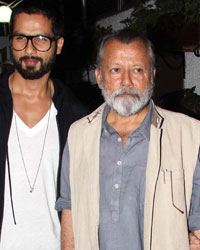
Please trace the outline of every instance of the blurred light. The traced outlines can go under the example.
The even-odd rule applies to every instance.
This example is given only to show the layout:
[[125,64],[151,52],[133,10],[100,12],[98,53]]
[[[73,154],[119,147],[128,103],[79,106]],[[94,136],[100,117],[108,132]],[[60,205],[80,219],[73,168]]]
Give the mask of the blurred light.
[[12,11],[10,7],[6,6],[0,6],[0,23],[8,23],[10,22],[10,18]]
[[8,4],[2,1],[0,1],[0,4],[4,4],[1,6],[0,7],[0,23],[9,23],[10,21],[10,19],[12,11],[11,9],[16,7],[17,5],[23,1],[24,0],[16,0],[12,1],[12,2]]

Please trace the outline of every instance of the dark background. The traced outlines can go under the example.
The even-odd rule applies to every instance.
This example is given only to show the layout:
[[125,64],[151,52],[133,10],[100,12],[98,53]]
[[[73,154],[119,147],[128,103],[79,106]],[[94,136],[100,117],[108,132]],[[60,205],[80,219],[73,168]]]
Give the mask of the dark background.
[[[60,0],[60,6],[65,18],[65,42],[62,54],[57,57],[57,62],[52,73],[53,76],[62,79],[72,90],[79,99],[92,110],[99,106],[103,101],[100,91],[96,85],[91,85],[88,77],[88,81],[82,81],[82,73],[91,70],[91,64],[95,63],[96,53],[95,27],[95,22],[100,19],[109,15],[117,12],[118,10],[117,0],[86,0],[85,9],[81,0],[70,0],[68,1]],[[123,8],[124,9],[128,8],[133,0],[125,0]]]
[[[83,6],[83,0],[40,0],[46,4],[53,3],[60,11],[64,17],[65,27],[65,41],[62,53],[58,57],[57,55],[56,63],[52,71],[52,77],[61,79],[88,108],[92,111],[103,102],[100,91],[97,86],[90,83],[89,77],[83,79],[83,71],[86,76],[90,69],[94,67],[96,55],[96,47],[97,41],[95,35],[95,22],[102,18],[119,12],[119,6],[120,0],[85,0],[86,4],[85,9]],[[177,104],[177,100],[183,96],[185,92],[179,92],[174,95],[174,91],[178,91],[183,89],[183,83],[185,74],[184,55],[184,51],[170,50],[166,47],[171,43],[166,36],[166,34],[160,34],[153,30],[151,38],[156,46],[157,64],[156,85],[154,93],[154,99],[162,106],[177,111],[181,111]],[[134,1],[132,0],[123,0],[123,6],[120,6],[122,10],[128,9]],[[37,2],[38,0],[24,0],[24,2]],[[165,97],[163,99],[163,93],[173,93]],[[6,3],[11,3],[11,0],[5,0]]]

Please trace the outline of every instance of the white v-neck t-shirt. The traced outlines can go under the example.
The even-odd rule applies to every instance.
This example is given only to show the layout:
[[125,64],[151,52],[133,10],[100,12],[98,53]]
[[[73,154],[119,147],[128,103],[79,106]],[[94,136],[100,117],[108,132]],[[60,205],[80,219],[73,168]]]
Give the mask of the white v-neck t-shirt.
[[[30,128],[22,121],[18,115],[14,112],[11,127],[8,144],[9,157],[13,204],[16,222],[15,226],[13,216],[11,205],[10,192],[8,177],[8,167],[6,168],[5,191],[5,196],[4,213],[2,231],[0,246],[0,250],[60,250],[60,224],[56,210],[54,209],[56,199],[57,177],[59,157],[59,145],[58,130],[56,120],[57,111],[52,102],[50,110],[34,127]],[[20,140],[20,143],[28,176],[32,187],[37,172],[44,142],[45,133],[49,119],[49,123],[44,148],[43,156],[33,192],[31,194],[28,180],[23,163],[19,145]],[[17,128],[19,137],[19,142],[17,136],[15,121],[17,121]]]

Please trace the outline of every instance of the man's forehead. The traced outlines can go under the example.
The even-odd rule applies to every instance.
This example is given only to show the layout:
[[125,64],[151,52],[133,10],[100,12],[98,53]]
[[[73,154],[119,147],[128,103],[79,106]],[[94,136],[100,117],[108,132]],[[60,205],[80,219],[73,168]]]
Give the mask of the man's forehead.
[[142,48],[146,48],[147,50],[147,47],[142,40],[138,39],[133,40],[129,42],[124,42],[114,38],[107,40],[104,44],[104,50],[106,47],[115,46],[117,47],[115,48],[120,47],[118,48],[124,47],[124,48],[128,46],[139,44]]
[[23,12],[18,14],[14,17],[13,32],[19,32],[17,33],[23,32],[28,34],[31,35],[37,34],[37,32],[40,31],[38,34],[42,34],[47,35],[52,33],[52,25],[51,20],[42,14],[38,13],[39,14],[28,14]]
[[142,56],[146,56],[148,53],[148,49],[144,42],[140,40],[135,40],[127,43],[119,41],[120,40],[115,39],[111,39],[107,41],[106,41],[103,48],[102,55],[102,60],[108,60],[116,56],[120,57],[120,55],[133,56],[134,56],[139,53]]
[[21,18],[40,18],[50,20],[49,18],[42,13],[33,13],[19,12],[21,13],[17,13],[15,16],[15,20],[20,17]]

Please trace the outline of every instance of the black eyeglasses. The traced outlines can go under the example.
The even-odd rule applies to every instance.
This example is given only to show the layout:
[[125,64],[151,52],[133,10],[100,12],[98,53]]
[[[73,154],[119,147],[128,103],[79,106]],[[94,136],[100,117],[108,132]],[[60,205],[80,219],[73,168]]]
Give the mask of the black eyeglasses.
[[27,47],[29,40],[31,40],[32,46],[37,50],[41,52],[45,52],[49,50],[51,48],[52,42],[58,40],[59,38],[59,36],[55,37],[51,37],[42,35],[31,36],[21,35],[11,35],[9,38],[11,46],[11,48],[17,51],[19,51],[23,50]]

